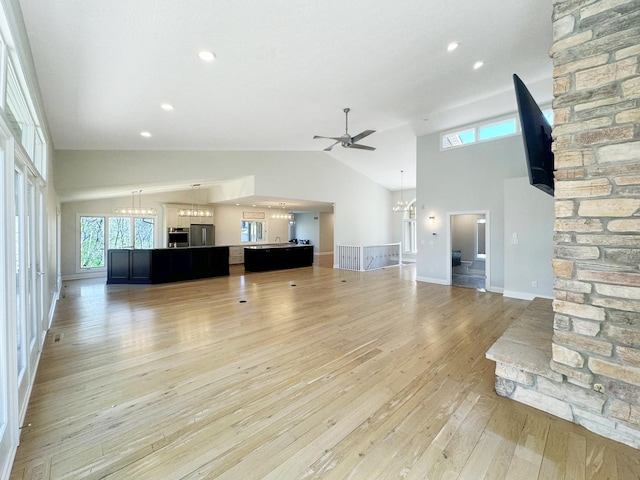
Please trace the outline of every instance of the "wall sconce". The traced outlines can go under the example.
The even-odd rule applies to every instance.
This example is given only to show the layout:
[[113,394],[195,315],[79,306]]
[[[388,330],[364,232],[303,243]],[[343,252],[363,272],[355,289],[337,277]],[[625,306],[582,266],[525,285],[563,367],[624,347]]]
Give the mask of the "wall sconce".
[[429,225],[433,225],[435,218],[436,217],[432,215],[428,217],[429,223]]

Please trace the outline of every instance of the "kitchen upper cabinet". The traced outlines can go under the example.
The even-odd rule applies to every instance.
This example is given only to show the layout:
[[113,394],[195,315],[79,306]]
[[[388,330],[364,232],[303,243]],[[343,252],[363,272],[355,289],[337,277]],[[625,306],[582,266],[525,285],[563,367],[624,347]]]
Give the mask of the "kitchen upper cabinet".
[[213,224],[213,216],[205,217],[182,217],[177,214],[182,209],[189,209],[193,207],[190,205],[175,205],[175,206],[166,206],[167,218],[167,228],[189,228],[193,224]]
[[[173,207],[167,207],[167,216],[168,214],[167,223],[167,227],[172,228],[189,228],[191,224],[191,217],[182,217],[178,215],[179,211],[185,207],[179,206]],[[198,223],[197,221],[193,223]]]
[[182,220],[182,217],[179,217],[178,214],[179,209],[176,207],[167,207],[167,227],[172,228],[180,227],[183,225],[179,222]]

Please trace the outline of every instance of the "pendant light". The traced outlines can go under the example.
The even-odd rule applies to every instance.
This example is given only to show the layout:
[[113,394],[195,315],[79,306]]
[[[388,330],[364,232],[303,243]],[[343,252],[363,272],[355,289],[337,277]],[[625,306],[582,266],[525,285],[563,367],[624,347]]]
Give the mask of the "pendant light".
[[293,220],[294,216],[293,214],[285,212],[285,208],[286,204],[284,202],[280,202],[279,204],[282,210],[282,213],[276,214],[275,213],[271,215],[272,220],[273,219],[282,219]]
[[135,197],[136,191],[132,191],[132,198],[131,207],[118,207],[115,212],[122,215],[141,216],[154,216],[157,214],[155,208],[149,207],[141,207],[141,194],[142,190],[138,190],[138,207],[135,206]]
[[183,217],[212,217],[213,213],[207,209],[201,209],[199,205],[194,203],[195,193],[195,189],[199,190],[200,184],[191,184],[191,199],[192,197],[191,209],[180,209],[178,212],[178,216]]
[[393,211],[396,212],[403,213],[411,210],[411,208],[408,201],[404,201],[403,194],[403,170],[400,170],[401,176],[401,180],[400,199],[394,207],[393,206]]

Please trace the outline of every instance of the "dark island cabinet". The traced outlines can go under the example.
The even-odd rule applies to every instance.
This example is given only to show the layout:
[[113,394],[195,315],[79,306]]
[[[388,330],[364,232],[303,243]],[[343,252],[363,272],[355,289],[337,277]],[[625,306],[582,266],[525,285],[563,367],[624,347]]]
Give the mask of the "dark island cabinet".
[[244,263],[245,271],[253,272],[313,266],[313,246],[306,245],[300,246],[266,247],[254,246],[256,247],[245,247],[244,252]]
[[147,284],[164,283],[229,275],[229,247],[202,247],[180,248],[150,249],[108,249],[107,268],[107,284]]

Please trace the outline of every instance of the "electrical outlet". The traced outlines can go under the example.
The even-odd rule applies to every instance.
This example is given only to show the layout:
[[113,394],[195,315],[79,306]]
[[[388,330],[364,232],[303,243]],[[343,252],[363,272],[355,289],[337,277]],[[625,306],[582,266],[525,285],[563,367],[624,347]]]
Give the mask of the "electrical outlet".
[[532,285],[533,288],[537,288],[538,286],[538,282],[536,281],[532,281],[531,285]]

